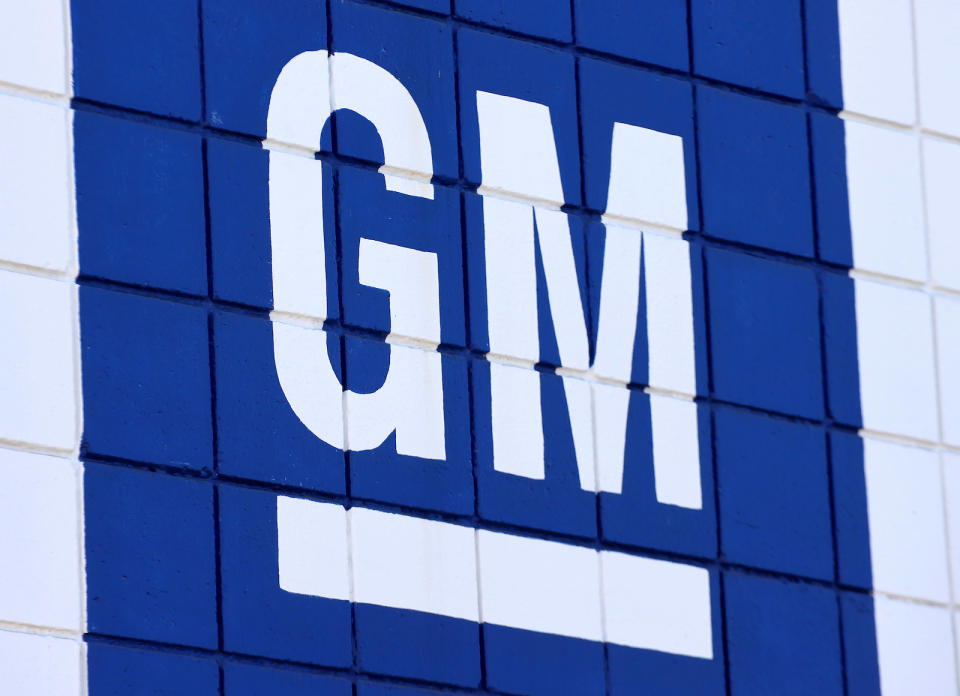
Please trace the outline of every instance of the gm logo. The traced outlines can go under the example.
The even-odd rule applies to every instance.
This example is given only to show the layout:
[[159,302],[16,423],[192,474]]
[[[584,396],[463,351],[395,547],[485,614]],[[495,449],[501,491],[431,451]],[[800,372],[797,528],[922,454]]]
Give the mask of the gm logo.
[[[482,377],[491,432],[493,476],[545,481],[550,438],[543,379],[560,381],[548,398],[563,397],[580,490],[620,496],[623,486],[637,335],[646,337],[649,440],[657,504],[697,511],[703,508],[690,248],[682,236],[688,222],[683,138],[622,122],[613,122],[607,205],[601,219],[605,234],[594,333],[588,323],[574,233],[578,221],[568,220],[550,109],[540,103],[480,90],[475,93],[483,180],[477,191],[481,201],[488,372]],[[364,392],[344,387],[328,354],[327,216],[322,163],[315,158],[332,112],[350,110],[371,122],[383,145],[383,166],[378,169],[388,205],[399,196],[434,201],[432,140],[416,102],[398,78],[372,62],[351,54],[309,50],[286,63],[271,93],[264,146],[269,152],[269,199],[273,294],[273,348],[278,380],[290,407],[315,436],[336,449],[354,452],[377,450],[392,436],[395,454],[432,461],[426,469],[449,467],[443,365],[440,261],[436,252],[359,236],[355,270],[360,285],[387,293],[389,306],[389,363],[381,384]],[[279,584],[290,592],[396,608],[709,659],[713,654],[709,573],[705,569],[671,561],[649,559],[387,512],[278,497]],[[541,326],[547,314],[560,360],[547,375],[535,368],[542,360]],[[509,602],[485,608],[477,595],[477,564],[481,586],[503,586]],[[602,592],[609,600],[606,637],[601,616],[589,605]],[[568,588],[556,578],[576,579]]]

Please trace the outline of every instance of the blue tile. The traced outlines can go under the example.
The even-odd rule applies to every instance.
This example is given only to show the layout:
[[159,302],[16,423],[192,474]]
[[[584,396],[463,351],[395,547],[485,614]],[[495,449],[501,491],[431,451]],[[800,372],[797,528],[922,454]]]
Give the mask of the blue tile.
[[823,416],[823,403],[817,280],[813,271],[800,266],[720,249],[707,249],[706,254],[712,371],[715,395],[722,400],[817,419]]
[[76,97],[193,121],[201,118],[201,94],[198,15],[197,0],[171,0],[159,3],[138,3],[121,0],[87,0],[71,3],[73,50],[73,84]]
[[357,604],[355,608],[356,619],[358,667],[364,672],[427,680],[469,687],[478,686],[481,679],[479,626],[475,622],[367,604]]
[[265,136],[267,111],[272,90],[277,78],[285,64],[300,53],[326,48],[326,3],[313,0],[289,0],[279,4],[263,0],[203,0],[203,19],[207,121],[212,125],[260,137]]
[[540,372],[545,478],[541,481],[496,470],[494,465],[491,411],[490,363],[478,360],[471,363],[471,371],[474,418],[474,442],[477,476],[479,514],[483,519],[533,528],[590,537],[596,537],[596,494],[581,488],[562,378],[553,374]]
[[[425,123],[430,140],[434,174],[456,179],[459,169],[456,136],[456,110],[452,29],[446,23],[429,18],[358,3],[351,0],[331,0],[334,50],[339,53],[348,53],[373,62],[396,78],[411,95]],[[383,163],[383,151],[380,139],[366,119],[345,119],[342,112],[337,114],[336,148],[339,153],[377,163]]]
[[525,0],[521,3],[510,0],[454,0],[455,10],[458,15],[466,19],[500,28],[564,42],[572,41],[571,11],[569,0]]
[[349,680],[330,676],[284,668],[276,668],[259,665],[240,663],[227,663],[224,668],[224,696],[275,696],[279,694],[286,696],[351,696],[352,686]]
[[838,109],[842,107],[842,89],[838,2],[834,0],[804,0],[804,10],[807,50],[807,77],[809,92],[807,98]]
[[487,686],[504,692],[535,696],[565,693],[586,696],[605,694],[604,651],[602,643],[556,635],[532,632],[488,624],[483,624]]
[[577,41],[579,45],[592,49],[677,70],[687,70],[689,66],[687,24],[687,8],[685,2],[637,2],[633,0],[574,0]]
[[816,215],[818,234],[818,254],[821,259],[848,267],[853,267],[852,237],[850,223],[846,170],[845,130],[843,120],[838,117],[813,112],[810,117],[811,146],[813,154],[814,177],[816,198]]
[[778,694],[783,696],[840,695],[843,691],[837,596],[833,591],[818,586],[786,582],[778,579],[729,572],[724,579],[731,694]]
[[476,94],[478,90],[549,106],[559,162],[565,204],[576,205],[581,202],[580,187],[576,89],[573,57],[569,53],[516,39],[463,29],[458,34],[461,145],[465,177],[478,185],[482,181]]
[[[218,462],[219,471],[228,475],[333,493],[345,493],[345,465],[342,451],[319,440],[298,417],[285,396],[278,377],[274,353],[272,324],[268,319],[239,315],[218,313],[214,319],[217,394]],[[336,334],[327,333],[328,359],[339,378],[341,369],[340,340]]]
[[843,643],[846,668],[847,693],[865,696],[881,696],[881,690],[873,596],[850,592],[842,592],[840,598],[843,627]]
[[200,137],[173,129],[155,127],[131,120],[114,118],[77,110],[74,121],[78,225],[80,264],[85,274],[127,283],[202,295],[207,292],[203,169]]
[[361,284],[359,275],[361,238],[435,254],[438,269],[441,343],[462,346],[466,344],[462,239],[460,228],[460,195],[456,189],[436,185],[432,201],[385,190],[382,176],[376,173],[351,167],[341,167],[338,173],[338,198],[344,322],[386,334],[391,332],[391,302],[388,291]]
[[699,424],[700,475],[703,508],[697,510],[659,503],[656,496],[649,396],[640,390],[631,391],[628,415],[622,493],[600,493],[603,539],[608,541],[708,558],[716,557],[717,546],[711,450],[711,433],[709,407],[698,406]]
[[90,642],[87,649],[87,664],[89,691],[95,696],[180,696],[187,694],[194,696],[219,696],[219,670],[216,661],[178,654],[143,650],[100,643]]
[[834,566],[826,437],[822,428],[719,407],[715,412],[715,442],[720,511],[721,546],[727,561],[741,565],[825,580],[833,580]]
[[352,662],[351,613],[349,602],[290,593],[279,586],[277,494],[271,492],[221,486],[219,492],[219,508],[221,543],[221,582],[224,649],[230,652],[337,667],[349,667]]
[[217,648],[217,627],[213,495],[208,483],[86,462],[84,486],[87,587],[87,631],[213,649]]
[[[258,146],[211,139],[207,142],[211,246],[214,292],[216,298],[273,310],[272,246],[269,202],[269,154]],[[322,201],[323,220],[314,221],[315,234],[323,234],[327,301],[326,318],[335,319],[339,317],[339,299],[334,181],[335,169],[319,160],[314,163],[322,172]]]
[[[268,175],[268,153],[259,146],[212,138],[207,140],[208,199],[210,222],[210,248],[214,296],[218,299],[251,305],[265,309],[273,309]],[[331,279],[328,271],[331,298],[336,296],[336,274]],[[332,232],[327,239],[330,250],[334,247]],[[335,312],[338,302],[329,303]]]
[[700,86],[697,90],[698,114],[698,131],[704,231],[710,236],[805,256],[813,256],[814,244],[806,120],[801,109],[735,93]]
[[93,453],[199,470],[212,470],[212,435],[207,313],[199,307],[92,287],[80,287],[81,350],[83,363],[84,444]]
[[872,588],[872,563],[870,549],[870,535],[863,447],[863,440],[855,433],[834,432],[830,437],[830,450],[834,491],[839,581],[845,585],[868,590]]
[[689,83],[636,68],[629,68],[595,59],[583,58],[579,64],[585,193],[586,205],[596,211],[606,210],[614,123],[618,122],[683,137],[688,220],[687,229],[699,229],[696,165],[696,148],[693,118],[693,91]]
[[[470,411],[467,360],[456,356],[445,354],[436,356],[441,360],[446,457],[443,461],[398,454],[394,431],[377,448],[349,453],[351,492],[355,497],[460,514],[472,514],[474,507],[470,436]],[[348,336],[345,340],[347,360],[347,388],[357,393],[371,393],[382,388],[391,365],[391,350],[420,350],[420,348],[393,348],[384,342]]]
[[826,375],[828,408],[831,417],[840,423],[858,427],[862,424],[860,393],[854,279],[838,273],[824,273],[821,277],[822,294],[824,345],[824,356]]
[[395,4],[403,5],[408,7],[440,13],[445,15],[449,15],[451,11],[451,4],[452,0],[394,0]]
[[357,696],[436,696],[442,693],[447,694],[451,692],[445,688],[442,692],[416,687],[404,686],[367,682],[358,682],[357,691]]
[[766,2],[762,0],[691,0],[691,21],[693,36],[694,69],[698,74],[719,80],[799,99],[805,95],[803,32],[801,0],[780,0],[776,2]]

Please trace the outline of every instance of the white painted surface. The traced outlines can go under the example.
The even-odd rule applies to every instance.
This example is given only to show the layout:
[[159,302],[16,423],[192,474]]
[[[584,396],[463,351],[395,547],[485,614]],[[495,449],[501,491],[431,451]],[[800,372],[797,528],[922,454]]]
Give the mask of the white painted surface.
[[291,593],[325,597],[332,599],[347,600],[351,599],[351,586],[349,572],[349,553],[346,510],[340,506],[319,504],[306,500],[282,496],[277,497],[279,583],[282,589]]
[[949,540],[949,559],[952,583],[952,594],[954,598],[960,597],[960,454],[954,453],[945,453],[941,455],[943,471],[944,497],[948,523],[947,532]]
[[81,677],[83,673],[81,665],[85,651],[81,642],[73,639],[11,632],[0,630],[0,675],[5,693],[18,696],[80,696],[86,692]]
[[69,452],[76,447],[78,436],[77,398],[75,381],[76,289],[73,283],[21,273],[0,270],[0,321],[5,337],[0,345],[0,439]]
[[[63,273],[75,273],[75,238],[73,226],[72,155],[72,114],[65,106],[21,97],[0,94],[0,151],[3,165],[0,172],[0,260]],[[0,52],[5,50],[0,37]],[[31,3],[10,3],[17,6]],[[0,55],[0,67],[5,64]]]
[[927,266],[923,218],[920,154],[917,140],[912,134],[870,124],[846,121],[846,163],[854,266],[858,269],[922,282],[927,277]]
[[713,658],[710,579],[708,571],[703,568],[612,552],[601,552],[606,639],[610,643],[708,659]]
[[927,222],[930,245],[930,260],[932,280],[938,285],[960,291],[960,212],[960,197],[957,183],[960,179],[960,143],[930,138],[922,138],[922,144]]
[[882,693],[886,696],[949,696],[957,693],[957,681],[954,662],[954,647],[950,609],[879,597],[875,600],[875,617],[877,633],[877,645]]
[[960,296],[953,297],[939,297],[935,299],[935,315],[937,339],[937,349],[939,384],[939,394],[941,410],[942,436],[944,442],[960,448]]
[[960,34],[960,4],[954,0],[913,0],[915,20],[918,81],[919,85],[919,110],[923,124],[930,129],[960,137],[960,73],[956,68],[960,63],[960,43],[957,39]]
[[950,601],[947,549],[939,455],[933,451],[869,438],[864,440],[864,464],[870,528],[870,545],[874,589],[885,593],[945,603]]
[[842,79],[844,110],[855,113],[906,124],[913,123],[916,115],[911,6],[910,0],[875,0],[871,2],[860,0],[838,0]]
[[702,488],[700,474],[700,460],[697,404],[691,400],[656,394],[651,394],[650,399],[656,498],[660,503],[698,510],[702,508]]
[[27,2],[5,2],[0,5],[0,81],[58,95],[67,94],[69,89],[67,77],[69,56],[68,17],[63,0],[31,0]]
[[938,440],[938,423],[932,311],[929,296],[918,290],[858,278],[855,282],[855,297],[860,378],[861,405],[864,429],[932,441]]

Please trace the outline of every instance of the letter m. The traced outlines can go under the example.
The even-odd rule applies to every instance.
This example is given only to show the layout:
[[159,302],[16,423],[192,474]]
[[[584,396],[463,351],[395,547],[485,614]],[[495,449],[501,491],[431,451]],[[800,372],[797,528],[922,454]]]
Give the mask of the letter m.
[[[477,92],[481,160],[488,322],[494,469],[538,480],[545,477],[543,430],[539,373],[531,368],[540,360],[535,245],[539,248],[546,284],[549,312],[556,337],[581,487],[589,491],[621,493],[631,388],[643,387],[650,397],[655,485],[658,502],[694,509],[702,508],[697,414],[690,248],[682,233],[688,225],[682,137],[621,123],[614,123],[607,207],[603,219],[606,229],[595,353],[591,364],[588,334],[568,218],[561,210],[563,202],[560,169],[548,106],[485,92]],[[647,385],[631,385],[635,337],[643,282],[649,360]]]

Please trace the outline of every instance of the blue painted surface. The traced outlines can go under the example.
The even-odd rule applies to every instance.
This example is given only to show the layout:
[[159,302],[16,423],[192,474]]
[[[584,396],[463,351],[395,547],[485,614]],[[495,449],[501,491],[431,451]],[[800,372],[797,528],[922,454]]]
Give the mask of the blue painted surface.
[[[445,0],[290,2],[203,0],[150,6],[73,0],[73,18],[84,407],[84,442],[91,694],[186,693],[238,696],[321,693],[395,696],[437,693],[648,693],[665,694],[842,693],[874,693],[878,690],[862,448],[853,431],[860,423],[850,248],[840,104],[835,2],[807,0],[802,24],[795,4],[693,2],[689,19],[683,3],[456,3],[456,15]],[[548,301],[540,291],[541,384],[547,459],[545,481],[514,477],[492,468],[482,211],[476,89],[549,105],[591,347],[595,347],[612,124],[616,120],[684,137],[694,305],[703,510],[658,505],[654,492],[643,296],[635,350],[623,494],[594,494],[580,490]],[[357,54],[393,71],[420,105],[431,138],[436,196],[432,202],[385,192],[377,168],[383,147],[369,121],[341,111],[321,142],[327,227],[328,355],[333,370],[351,390],[373,392],[386,375],[387,296],[357,283],[357,245],[360,234],[439,254],[447,464],[397,455],[393,437],[371,452],[345,454],[314,437],[289,408],[277,381],[268,313],[272,305],[266,152],[261,149],[270,92],[283,64],[301,51],[327,49]],[[705,660],[282,592],[276,584],[276,497],[278,493],[402,511],[417,515],[706,565],[713,581],[714,659]]]

